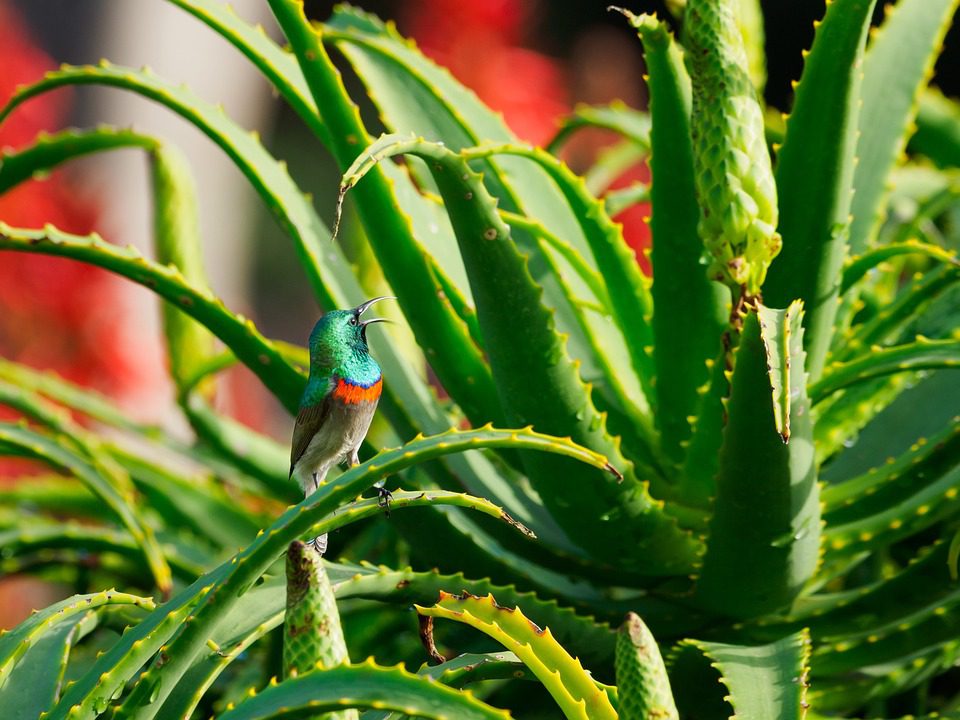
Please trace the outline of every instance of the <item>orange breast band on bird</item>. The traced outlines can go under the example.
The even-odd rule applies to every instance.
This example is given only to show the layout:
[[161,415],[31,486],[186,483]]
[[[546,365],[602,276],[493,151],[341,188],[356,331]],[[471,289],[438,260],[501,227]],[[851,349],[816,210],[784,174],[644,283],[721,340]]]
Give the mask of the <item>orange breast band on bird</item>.
[[351,383],[343,379],[338,379],[337,385],[332,396],[346,404],[359,404],[365,402],[373,402],[378,400],[381,394],[382,386],[382,380],[377,381],[368,387]]

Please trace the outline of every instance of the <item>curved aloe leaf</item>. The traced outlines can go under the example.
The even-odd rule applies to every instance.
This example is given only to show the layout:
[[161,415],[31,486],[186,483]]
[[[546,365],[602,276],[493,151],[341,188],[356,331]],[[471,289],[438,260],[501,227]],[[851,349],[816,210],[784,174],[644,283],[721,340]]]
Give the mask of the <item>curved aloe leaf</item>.
[[[704,250],[697,228],[698,209],[693,168],[693,153],[690,136],[690,82],[678,47],[665,26],[653,17],[625,13],[637,31],[644,47],[650,97],[651,131],[652,212],[651,227],[653,238],[651,261],[657,271],[652,285],[653,308],[653,359],[655,368],[657,417],[664,452],[677,464],[683,457],[682,442],[691,436],[689,417],[697,414],[700,398],[695,390],[710,378],[707,363],[715,358],[720,349],[720,336],[727,322],[729,297],[725,287],[708,279],[702,259]],[[677,327],[689,328],[684,332],[676,332]]]
[[54,626],[71,618],[81,617],[88,612],[108,605],[123,606],[131,606],[150,611],[156,607],[152,599],[110,590],[88,595],[77,595],[53,604],[34,614],[13,629],[0,634],[0,687],[6,682],[15,666],[25,654],[43,638]]
[[960,604],[960,591],[955,591],[889,623],[860,632],[851,632],[829,638],[815,649],[813,659],[815,675],[831,675],[850,672],[863,667],[893,662],[943,643],[945,639],[955,637],[958,625],[957,609]]
[[889,458],[885,464],[850,479],[828,485],[823,492],[826,515],[831,525],[836,525],[886,510],[895,506],[914,492],[935,481],[957,464],[956,455],[960,441],[960,425],[957,417],[951,425],[930,438],[920,438],[905,452],[897,458]]
[[844,601],[833,606],[825,604],[821,611],[804,618],[803,622],[809,625],[818,638],[830,638],[841,639],[850,633],[864,632],[890,625],[933,603],[940,602],[955,591],[947,566],[949,543],[942,539],[930,547],[921,549],[908,565],[896,574],[850,593],[844,593]]
[[[171,147],[161,146],[153,151],[151,158],[154,204],[154,238],[157,260],[160,264],[177,267],[186,282],[199,290],[210,292],[203,264],[195,186],[186,160],[180,152]],[[174,381],[182,393],[185,384],[214,352],[214,336],[202,325],[185,314],[172,303],[163,303],[162,307],[170,370]]]
[[[556,330],[551,311],[544,306],[542,289],[532,280],[526,261],[512,241],[509,228],[502,222],[490,195],[463,157],[442,146],[409,137],[385,136],[366,151],[343,177],[341,193],[354,186],[377,161],[406,152],[427,160],[446,203],[473,286],[481,327],[488,342],[488,353],[501,400],[514,423],[532,423],[544,431],[567,436],[608,456],[615,467],[625,469],[626,482],[598,478],[562,460],[529,457],[524,460],[532,481],[547,506],[572,539],[593,555],[621,557],[627,569],[650,574],[671,573],[690,564],[695,542],[662,510],[662,504],[653,500],[620,453],[617,442],[607,434],[605,424],[566,349],[563,337]],[[524,317],[526,331],[523,343],[517,343],[517,317]],[[556,493],[554,479],[561,476],[569,480],[563,491]],[[585,524],[584,517],[602,520]]]
[[872,317],[849,333],[845,343],[834,355],[834,359],[844,361],[854,359],[868,348],[891,340],[896,341],[905,327],[930,306],[932,302],[960,280],[960,268],[951,265],[938,267],[924,275],[918,274],[908,286],[904,287],[895,300],[882,308]]
[[905,490],[911,493],[891,506],[884,506],[873,514],[828,527],[824,533],[824,541],[828,560],[838,556],[848,557],[859,552],[873,551],[915,534],[960,511],[960,488],[960,466],[946,459],[949,468],[933,481],[925,483],[919,487],[893,487],[903,495]]
[[887,244],[867,251],[849,260],[844,269],[840,293],[844,294],[873,269],[890,258],[906,254],[914,254],[928,257],[949,264],[956,265],[960,264],[956,254],[939,246],[914,240],[908,240],[904,242]]
[[90,610],[46,629],[42,636],[27,650],[14,667],[5,684],[0,684],[0,705],[10,717],[27,718],[40,718],[45,710],[55,702],[62,688],[71,652],[77,643],[97,627],[99,620],[98,612]]
[[173,4],[185,10],[206,24],[249,58],[323,144],[329,147],[329,132],[319,116],[300,68],[292,54],[283,50],[267,36],[261,25],[252,26],[238,17],[230,5],[209,0],[168,0]]
[[616,671],[619,701],[619,717],[623,720],[646,720],[650,718],[659,718],[663,720],[679,720],[666,669],[654,637],[638,615],[629,613],[617,636]]
[[267,579],[245,594],[233,608],[207,643],[208,651],[197,659],[174,690],[163,707],[170,717],[189,717],[195,710],[206,692],[229,666],[248,652],[250,647],[268,633],[281,625],[284,619],[285,589],[282,574]]
[[[797,302],[786,310],[774,310],[761,306],[746,316],[741,341],[735,352],[727,424],[724,431],[715,503],[703,565],[695,592],[695,600],[705,608],[724,615],[747,618],[789,605],[817,567],[821,524],[819,494],[813,444],[813,430],[805,381],[801,303]],[[744,525],[745,516],[753,519]]]
[[[86,553],[111,553],[142,563],[143,551],[128,531],[71,522],[49,523],[30,518],[30,522],[7,529],[0,529],[0,542],[7,556],[11,557],[51,550],[78,549]],[[181,580],[193,580],[205,569],[191,558],[179,554],[173,546],[161,544],[164,558],[175,577]]]
[[99,66],[63,66],[58,70],[49,73],[39,82],[20,88],[0,111],[0,123],[20,105],[30,99],[61,87],[88,84],[110,86],[128,90],[160,103],[183,117],[217,143],[245,175],[281,225],[293,238],[300,261],[317,296],[326,307],[336,305],[331,299],[329,273],[322,265],[329,266],[339,258],[323,252],[319,240],[328,234],[312,206],[287,173],[285,164],[277,161],[262,147],[257,134],[244,131],[226,116],[222,109],[201,100],[185,88],[171,85],[146,70],[140,71],[111,64],[103,60]]
[[563,163],[539,148],[510,145],[495,145],[461,150],[460,155],[468,160],[493,156],[510,155],[528,159],[540,166],[556,184],[575,213],[594,260],[597,270],[605,282],[612,312],[626,343],[630,359],[648,400],[653,400],[653,370],[650,348],[653,338],[650,322],[653,310],[648,280],[641,272],[634,253],[625,243],[621,227],[610,220],[601,202],[590,194],[583,180],[572,173]]
[[[324,29],[324,40],[336,45],[353,65],[380,109],[385,125],[396,133],[416,132],[456,150],[477,145],[481,140],[497,143],[514,143],[517,139],[506,125],[502,117],[482,104],[474,93],[456,81],[449,72],[431,62],[392,28],[373,16],[355,8],[339,6]],[[554,235],[568,239],[581,254],[589,256],[588,248],[579,229],[578,220],[558,190],[542,171],[521,160],[505,157],[484,164],[484,176],[506,209],[540,219]]]
[[[702,692],[682,692],[676,697],[682,716],[733,717],[744,720],[801,719],[806,716],[807,705],[806,698],[810,668],[810,638],[805,630],[768,645],[744,646],[694,640],[683,640],[672,653],[668,663],[673,686],[680,688],[701,688]],[[716,688],[714,692],[703,692],[710,687]],[[707,711],[704,715],[694,714],[698,711]],[[718,675],[721,687],[717,687]]]
[[[82,439],[75,436],[71,438],[61,435],[51,438],[21,426],[0,423],[0,450],[11,450],[23,456],[36,458],[56,468],[74,475],[90,489],[120,520],[142,552],[161,593],[168,594],[171,588],[170,568],[149,524],[145,521],[137,506],[126,474],[112,465],[104,462],[95,449],[82,444]],[[5,404],[11,402],[10,397],[0,397]]]
[[[186,473],[181,469],[175,471],[143,457],[140,452],[111,445],[108,452],[127,470],[137,487],[149,501],[150,507],[166,521],[168,527],[186,527],[215,546],[232,551],[248,543],[256,534],[259,528],[259,517],[242,504],[243,497],[226,492],[217,480],[199,473]],[[209,521],[214,516],[217,522]]]
[[23,251],[63,256],[91,263],[120,274],[151,289],[209,328],[248,365],[287,408],[295,411],[306,380],[304,375],[291,366],[279,351],[255,329],[251,321],[232,315],[221,302],[204,289],[191,286],[175,268],[161,266],[144,258],[132,247],[121,248],[106,242],[97,235],[79,236],[61,232],[49,225],[43,230],[27,230],[11,227],[0,221],[0,249]]
[[[158,626],[168,627],[168,612],[191,611],[189,620],[177,623],[181,631],[142,678],[124,702],[123,712],[130,717],[149,718],[154,716],[205,646],[206,639],[215,634],[223,618],[242,596],[273,563],[289,542],[309,533],[315,535],[330,531],[361,516],[380,512],[376,499],[357,504],[352,515],[342,508],[335,514],[329,514],[378,480],[420,462],[462,450],[509,446],[519,449],[535,449],[563,454],[603,468],[609,467],[604,458],[569,441],[542,435],[529,430],[501,430],[485,428],[463,432],[453,431],[426,438],[419,438],[396,450],[388,450],[321,486],[319,490],[296,506],[289,509],[240,554],[198,580],[194,587],[149,617],[128,634],[132,641],[147,635],[164,643],[170,636],[156,630]],[[119,662],[124,668],[139,658],[138,666],[153,654],[132,653],[126,637],[96,663],[82,680],[68,690],[52,713],[50,720],[86,718],[93,717],[97,707],[116,692],[130,676],[115,669]],[[489,508],[507,522],[516,522],[488,503]],[[475,499],[462,500],[479,508],[483,506]],[[191,608],[192,602],[199,602],[199,607]]]
[[839,276],[847,251],[856,149],[864,46],[875,0],[838,0],[828,5],[825,16],[817,28],[798,88],[793,111],[787,122],[786,137],[778,155],[776,175],[780,207],[779,229],[783,239],[783,250],[772,265],[763,291],[766,303],[783,307],[799,297],[806,309],[807,371],[812,382],[819,378],[830,342],[839,289]]
[[895,373],[914,370],[960,367],[960,341],[948,340],[930,340],[919,336],[915,343],[885,348],[873,347],[870,354],[857,360],[845,363],[835,363],[829,366],[827,373],[809,388],[810,403],[815,404],[829,395],[850,385],[874,378]]
[[198,436],[244,472],[257,479],[276,497],[289,502],[296,502],[301,496],[299,489],[289,478],[289,450],[276,441],[253,430],[239,422],[216,413],[206,400],[195,393],[190,393],[183,401],[183,409]]
[[[611,193],[610,186],[628,170],[647,158],[648,152],[629,141],[622,141],[611,146],[600,149],[594,162],[584,173],[584,180],[588,189],[598,197],[602,195],[606,198]],[[608,206],[608,210],[612,216],[613,212]]]
[[923,88],[931,77],[935,60],[958,5],[958,0],[899,0],[873,38],[863,60],[862,104],[857,147],[858,164],[855,169],[854,184],[855,191],[851,207],[850,245],[852,252],[859,253],[866,249],[876,234],[884,213],[889,172],[906,148],[907,134],[917,110],[917,101]]
[[93,390],[76,385],[49,371],[40,371],[25,365],[0,358],[0,377],[26,391],[35,392],[51,399],[87,417],[112,427],[141,434],[150,434],[150,429],[135,423],[107,397]]
[[615,719],[617,715],[608,698],[578,661],[571,657],[553,637],[548,627],[541,629],[525,617],[519,609],[498,606],[492,595],[482,598],[470,595],[459,596],[441,592],[439,601],[432,607],[414,606],[421,616],[447,618],[470,625],[495,639],[516,655],[544,685],[568,719],[596,720]]
[[223,720],[280,720],[284,718],[301,718],[312,714],[341,710],[348,707],[390,709],[413,716],[442,720],[453,718],[465,720],[509,720],[510,714],[479,701],[468,691],[458,691],[429,679],[409,673],[400,666],[389,668],[377,666],[372,658],[365,663],[316,670],[268,687],[218,716]]
[[14,482],[0,488],[0,506],[15,509],[21,507],[33,509],[46,514],[55,514],[77,518],[94,518],[101,515],[102,502],[84,486],[73,478],[65,478],[57,473],[48,476],[32,475],[29,482]]
[[160,144],[155,138],[128,130],[102,126],[91,130],[67,130],[51,135],[40,133],[31,146],[14,151],[5,150],[0,153],[0,194],[34,176],[48,171],[68,160],[85,155],[112,149],[137,147],[152,151]]
[[651,200],[651,194],[650,185],[639,182],[624,187],[610,190],[603,194],[603,199],[608,215],[613,218],[631,207]]
[[[497,403],[493,382],[480,350],[473,342],[468,327],[454,311],[432,273],[426,255],[413,238],[413,227],[398,202],[393,179],[378,167],[370,179],[357,193],[358,211],[387,280],[395,290],[409,323],[443,385],[475,425],[491,421],[502,425],[503,412]],[[331,149],[341,168],[347,168],[368,143],[368,136],[360,118],[358,109],[352,102],[322,43],[322,31],[313,27],[304,16],[302,4],[291,0],[271,0],[270,5],[298,58],[308,85],[317,102],[320,114],[330,131]]]
[[560,127],[554,136],[545,147],[547,152],[556,155],[560,147],[573,134],[582,128],[599,128],[615,132],[639,146],[646,149],[650,147],[650,115],[631,108],[621,101],[615,101],[609,105],[601,106],[578,105],[571,113],[560,120]]
[[960,105],[954,100],[948,98],[936,88],[929,87],[920,96],[916,122],[918,127],[910,142],[910,149],[925,155],[941,167],[960,166]]

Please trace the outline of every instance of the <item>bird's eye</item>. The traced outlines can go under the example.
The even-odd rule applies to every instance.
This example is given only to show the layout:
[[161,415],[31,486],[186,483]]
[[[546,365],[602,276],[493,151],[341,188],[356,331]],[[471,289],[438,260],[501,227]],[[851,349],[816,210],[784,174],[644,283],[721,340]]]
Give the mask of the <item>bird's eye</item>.
[[353,325],[357,325],[358,321],[358,320],[357,316],[353,315],[351,315],[349,319],[349,324]]

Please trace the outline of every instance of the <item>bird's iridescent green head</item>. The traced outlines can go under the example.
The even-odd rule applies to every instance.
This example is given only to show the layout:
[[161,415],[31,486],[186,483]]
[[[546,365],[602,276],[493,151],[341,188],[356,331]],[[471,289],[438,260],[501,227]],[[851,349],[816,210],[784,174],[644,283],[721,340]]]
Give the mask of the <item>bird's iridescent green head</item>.
[[350,365],[365,358],[368,354],[366,331],[368,325],[379,322],[386,322],[383,318],[362,318],[363,314],[375,303],[381,300],[394,298],[385,296],[371,299],[352,309],[330,311],[323,315],[314,326],[309,339],[309,346],[312,368],[321,369],[333,369]]

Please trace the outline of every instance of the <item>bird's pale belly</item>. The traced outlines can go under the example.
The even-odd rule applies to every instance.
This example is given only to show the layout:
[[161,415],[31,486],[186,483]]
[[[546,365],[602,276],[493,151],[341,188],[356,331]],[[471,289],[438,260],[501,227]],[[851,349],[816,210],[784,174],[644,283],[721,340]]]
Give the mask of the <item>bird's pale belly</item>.
[[294,469],[294,474],[307,496],[314,491],[313,473],[317,473],[317,482],[322,483],[329,469],[335,465],[351,459],[355,454],[366,435],[378,402],[353,403],[348,405],[336,402],[329,416],[314,436]]

